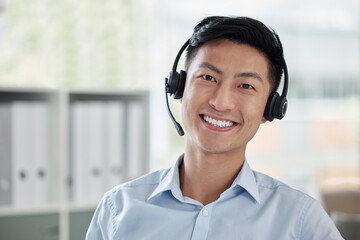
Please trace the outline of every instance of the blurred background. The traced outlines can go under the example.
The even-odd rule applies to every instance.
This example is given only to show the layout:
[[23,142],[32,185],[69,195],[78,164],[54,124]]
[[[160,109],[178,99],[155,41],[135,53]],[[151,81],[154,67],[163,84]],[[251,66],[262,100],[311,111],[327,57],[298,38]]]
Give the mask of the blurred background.
[[[252,168],[265,173],[307,193],[321,201],[340,228],[350,229],[344,222],[360,222],[360,153],[360,0],[305,0],[301,1],[291,0],[218,1],[212,0],[183,1],[155,0],[76,0],[31,0],[0,0],[0,89],[17,90],[46,89],[50,91],[75,90],[94,92],[111,90],[111,94],[141,92],[148,92],[148,116],[143,119],[148,138],[146,149],[147,155],[146,172],[171,166],[184,149],[184,137],[179,137],[166,112],[164,89],[164,79],[170,71],[174,59],[181,46],[191,35],[193,27],[203,18],[210,15],[225,15],[248,16],[258,19],[274,29],[282,40],[290,78],[288,98],[289,102],[288,112],[283,120],[264,124],[248,147],[247,158]],[[68,225],[69,221],[82,222],[85,230],[94,208],[96,203],[73,218],[68,217],[73,213],[61,214],[55,225]],[[18,216],[23,216],[24,211],[5,205],[0,208],[0,229],[5,228]],[[71,228],[62,226],[51,230],[56,235],[53,239],[76,239],[77,233],[72,235]],[[56,212],[67,204],[66,196],[55,209],[30,212],[27,217],[41,213]],[[170,104],[174,114],[180,123],[180,102],[171,99]],[[355,235],[354,231],[344,230],[348,240]],[[67,161],[64,157],[58,161]],[[179,67],[183,66],[183,58]]]

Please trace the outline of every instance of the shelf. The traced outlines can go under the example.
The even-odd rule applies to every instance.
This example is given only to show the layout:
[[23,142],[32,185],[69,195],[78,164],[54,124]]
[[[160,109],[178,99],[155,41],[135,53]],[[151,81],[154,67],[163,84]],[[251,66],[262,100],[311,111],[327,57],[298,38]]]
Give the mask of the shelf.
[[[21,222],[26,225],[26,221],[20,219],[35,216],[40,224],[47,219],[53,224],[47,229],[42,229],[50,234],[48,239],[58,239],[63,240],[83,238],[92,215],[102,195],[116,185],[126,181],[140,176],[149,171],[149,95],[146,91],[123,92],[112,90],[88,90],[84,89],[68,90],[20,88],[0,88],[0,119],[3,123],[0,127],[0,160],[0,221]],[[35,115],[35,107],[43,109],[43,114]],[[8,234],[20,235],[7,229]]]
[[59,213],[59,212],[61,208],[59,204],[54,204],[52,205],[41,206],[29,207],[24,207],[4,206],[0,206],[0,217],[8,216],[23,215],[41,214],[48,213]]

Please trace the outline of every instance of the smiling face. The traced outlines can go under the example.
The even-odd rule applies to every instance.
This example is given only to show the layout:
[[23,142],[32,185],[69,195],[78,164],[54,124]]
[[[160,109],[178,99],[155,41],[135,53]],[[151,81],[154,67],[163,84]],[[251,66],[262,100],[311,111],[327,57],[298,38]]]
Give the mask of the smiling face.
[[209,42],[200,47],[196,55],[191,63],[187,72],[187,78],[184,93],[181,100],[182,106],[182,118],[184,127],[187,132],[186,146],[192,148],[210,153],[224,153],[245,154],[246,145],[256,133],[261,123],[265,122],[263,115],[265,107],[270,91],[270,85],[268,75],[268,62],[265,56],[256,49],[248,45],[235,43],[229,40],[221,39],[217,39]]

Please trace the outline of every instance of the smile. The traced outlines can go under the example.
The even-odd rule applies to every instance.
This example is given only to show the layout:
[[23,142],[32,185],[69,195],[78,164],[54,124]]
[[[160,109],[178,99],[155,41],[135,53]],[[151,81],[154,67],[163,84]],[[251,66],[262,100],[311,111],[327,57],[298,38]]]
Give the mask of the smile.
[[222,128],[229,127],[233,127],[231,126],[235,125],[235,123],[231,121],[225,120],[218,120],[210,117],[206,115],[202,115],[203,120],[208,123],[215,127]]

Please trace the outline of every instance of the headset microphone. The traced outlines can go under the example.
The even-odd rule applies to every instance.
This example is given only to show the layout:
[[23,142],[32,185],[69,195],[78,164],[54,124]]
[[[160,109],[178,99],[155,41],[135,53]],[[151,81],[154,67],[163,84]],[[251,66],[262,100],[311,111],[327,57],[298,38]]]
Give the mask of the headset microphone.
[[170,117],[179,135],[182,136],[184,135],[184,132],[181,126],[175,119],[170,109],[168,101],[168,97],[167,94],[173,95],[174,99],[178,99],[182,98],[183,93],[185,85],[186,76],[186,72],[181,70],[179,74],[176,70],[180,58],[182,54],[186,48],[189,44],[190,40],[187,40],[180,50],[179,51],[175,59],[172,70],[167,78],[165,78],[165,90],[167,109]]
[[[181,126],[175,119],[170,109],[168,99],[166,87],[165,89],[166,101],[168,113],[177,131],[180,136],[183,136],[184,134],[184,132]],[[165,87],[167,84],[167,79],[165,79]]]

